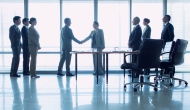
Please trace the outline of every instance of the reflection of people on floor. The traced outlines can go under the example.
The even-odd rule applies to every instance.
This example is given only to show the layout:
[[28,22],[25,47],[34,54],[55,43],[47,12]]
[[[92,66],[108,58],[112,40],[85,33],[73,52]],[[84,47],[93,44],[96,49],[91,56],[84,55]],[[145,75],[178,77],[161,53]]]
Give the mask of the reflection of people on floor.
[[94,105],[95,109],[97,106],[97,110],[98,110],[98,107],[100,107],[104,106],[105,102],[105,101],[104,98],[105,100],[105,95],[103,94],[105,94],[103,90],[104,89],[103,84],[104,82],[103,77],[99,77],[99,82],[97,87],[96,77],[94,77],[93,92],[92,99],[92,103],[91,101],[93,107]]
[[23,87],[24,91],[23,104],[24,110],[28,110],[28,106],[30,103],[28,99],[30,98],[30,90],[29,81],[29,77],[23,77]]
[[60,98],[60,102],[61,106],[60,104],[61,110],[72,110],[73,107],[72,96],[70,85],[70,81],[71,77],[66,77],[66,88],[64,89],[62,78],[63,77],[57,77],[57,79],[60,91],[60,96],[61,94]]
[[18,85],[17,78],[12,77],[10,78],[11,82],[12,88],[14,98],[13,99],[12,110],[22,110],[23,108],[22,102],[20,94],[20,90]]
[[168,88],[163,88],[161,91],[155,94],[154,95],[152,99],[152,102],[151,102],[155,107],[156,109],[163,110],[183,110],[183,106],[182,102],[173,100],[173,90],[171,90]]
[[[30,83],[29,85],[29,81],[28,79],[24,79],[24,85],[25,83],[24,88],[24,103],[23,101],[24,105],[24,110],[41,110],[41,106],[39,104],[37,92],[36,85],[36,79],[31,79]],[[26,78],[28,77],[23,77]],[[30,84],[30,88],[29,86]]]

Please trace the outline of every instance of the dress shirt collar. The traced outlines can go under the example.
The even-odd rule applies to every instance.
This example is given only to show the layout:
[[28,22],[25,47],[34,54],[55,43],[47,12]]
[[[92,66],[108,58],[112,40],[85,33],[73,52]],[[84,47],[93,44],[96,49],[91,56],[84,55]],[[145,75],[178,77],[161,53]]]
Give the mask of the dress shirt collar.
[[18,25],[14,24],[17,28],[18,28]]
[[28,26],[24,25],[27,29],[28,29]]
[[136,24],[135,26],[134,24],[133,31],[138,25],[140,24]]
[[165,26],[170,22],[167,22],[163,25]]

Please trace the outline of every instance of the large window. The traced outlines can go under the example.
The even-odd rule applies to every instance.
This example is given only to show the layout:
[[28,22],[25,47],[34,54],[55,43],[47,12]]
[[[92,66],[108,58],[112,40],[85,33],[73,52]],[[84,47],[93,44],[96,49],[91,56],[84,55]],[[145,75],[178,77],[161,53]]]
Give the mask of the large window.
[[[40,44],[42,48],[39,52],[37,60],[37,70],[42,70],[51,69],[49,70],[53,69],[53,70],[57,69],[60,57],[59,53],[55,54],[56,53],[52,54],[49,52],[60,52],[60,4],[59,0],[48,0],[50,1],[44,0],[29,0],[29,18],[34,17],[37,19],[37,24],[35,27],[39,33],[40,35]],[[40,52],[47,52],[47,54],[40,54]]]
[[[9,30],[10,26],[14,24],[13,21],[13,17],[16,16],[20,16],[21,18],[22,19],[24,15],[24,5],[23,0],[0,0],[0,53],[9,52],[11,52],[11,44],[9,38]],[[4,54],[0,54],[0,70],[4,70],[8,68],[10,68],[11,64],[11,60],[8,59],[12,59],[12,55]],[[23,27],[20,24],[19,28]],[[22,61],[22,58],[21,59]],[[22,64],[21,65],[22,67]]]
[[143,24],[143,20],[144,18],[148,18],[150,19],[150,23],[149,24],[151,28],[151,38],[154,39],[160,39],[161,37],[161,33],[163,26],[162,17],[163,19],[163,0],[156,0],[156,3],[155,0],[132,0],[132,18],[136,16],[138,16],[140,19],[140,25],[142,29],[142,32],[144,28]]
[[[40,42],[42,49],[39,51],[37,63],[37,70],[56,70],[60,59],[60,25],[64,26],[64,19],[67,17],[71,18],[72,23],[70,27],[72,29],[75,36],[78,40],[82,40],[88,36],[93,29],[94,13],[94,0],[28,0],[28,14],[29,18],[33,17],[37,18],[37,24],[35,27],[38,31],[40,35]],[[133,26],[130,25],[132,21],[128,21],[130,17],[132,18],[136,16],[140,17],[141,21],[140,24],[143,31],[144,27],[142,23],[144,18],[150,18],[150,25],[152,29],[151,38],[156,39],[160,39],[161,33],[163,26],[162,17],[163,19],[163,0],[132,0],[132,8],[130,11],[129,4],[129,0],[98,0],[97,9],[97,19],[100,25],[99,28],[103,29],[104,33],[105,41],[105,51],[110,51],[114,50],[114,47],[119,47],[120,50],[125,50],[129,47],[127,46],[128,40],[130,33],[129,31]],[[14,24],[12,20],[14,16],[19,15],[23,20],[24,14],[24,0],[0,0],[0,71],[8,70],[9,72],[11,66],[12,54],[9,37],[9,27]],[[189,17],[190,19],[190,0],[167,0],[167,13],[172,16],[171,22],[174,26],[175,40],[179,38],[190,40],[189,34],[190,24]],[[78,55],[78,62],[79,70],[93,70],[93,62],[91,54],[84,54],[82,55]],[[109,57],[109,64],[110,70],[120,70],[120,66],[123,62],[123,54],[110,54]],[[86,51],[91,50],[91,42],[90,40],[85,43],[81,45],[76,43],[73,40],[73,51]],[[189,65],[186,59],[183,66],[178,66],[178,70],[188,70]],[[75,62],[75,58],[73,55],[71,62],[71,70],[74,70]],[[188,44],[186,58],[187,60],[190,56],[188,52],[190,51],[190,47]],[[22,71],[22,53],[20,59],[19,70]],[[22,24],[18,27],[21,29],[23,25]],[[62,6],[60,9],[60,1]],[[131,10],[132,16],[129,13]],[[65,65],[63,69],[65,71]]]
[[[175,36],[175,40],[178,39],[184,39],[190,41],[190,30],[189,32],[190,28],[190,20],[189,22],[190,16],[190,1],[188,0],[168,0],[167,8],[167,12],[171,17],[171,23],[173,24],[174,28]],[[185,63],[183,65],[178,67],[178,70],[186,71],[190,71],[189,70],[190,65],[188,61],[190,60],[188,60],[190,57],[190,52],[189,54],[190,49],[190,45],[188,43],[187,51],[188,51],[186,55],[185,56]]]
[[[105,43],[106,49],[104,50],[113,51],[114,49],[114,47],[119,47],[120,50],[127,50],[128,42],[128,37],[130,33],[129,30],[129,5],[128,0],[99,0],[98,5],[98,20],[100,24],[100,28],[103,29],[105,38]],[[118,70],[120,66],[123,62],[123,55],[113,54],[109,56],[109,67],[111,67],[110,70]]]

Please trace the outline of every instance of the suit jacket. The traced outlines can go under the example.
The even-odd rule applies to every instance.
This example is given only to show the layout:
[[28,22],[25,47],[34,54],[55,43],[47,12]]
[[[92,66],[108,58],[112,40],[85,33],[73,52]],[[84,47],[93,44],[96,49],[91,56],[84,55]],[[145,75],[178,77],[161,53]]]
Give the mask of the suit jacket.
[[38,47],[40,47],[40,45],[39,40],[40,36],[36,29],[32,26],[30,26],[28,30],[29,34],[28,35],[28,43],[29,47],[31,45]]
[[25,26],[23,26],[21,30],[22,38],[22,45],[24,49],[25,47],[28,48],[28,28]]
[[131,48],[134,50],[138,50],[140,46],[141,41],[142,31],[140,25],[137,25],[133,31],[131,33],[129,37],[129,39],[128,44],[130,45],[130,49]]
[[146,29],[142,35],[142,38],[143,40],[147,38],[150,38],[151,34],[151,28],[148,24],[146,28]]
[[165,27],[163,29],[161,35],[161,39],[165,40],[163,41],[166,42],[173,41],[174,39],[174,28],[172,24],[171,23],[167,23]]
[[96,44],[95,46],[97,47],[93,47],[93,39],[94,41],[93,37],[94,31],[91,31],[90,35],[83,40],[83,42],[85,42],[89,40],[91,37],[92,42],[91,43],[91,48],[100,48],[104,49],[105,47],[104,34],[102,29],[98,29],[98,30],[95,36]]
[[17,47],[21,46],[21,40],[20,42],[21,36],[21,34],[19,29],[16,25],[12,25],[9,29],[9,37],[11,44],[12,49],[13,47]]
[[72,51],[72,41],[73,39],[76,43],[80,43],[80,41],[74,37],[72,30],[66,25],[62,28],[61,33],[62,46],[62,50],[65,50]]

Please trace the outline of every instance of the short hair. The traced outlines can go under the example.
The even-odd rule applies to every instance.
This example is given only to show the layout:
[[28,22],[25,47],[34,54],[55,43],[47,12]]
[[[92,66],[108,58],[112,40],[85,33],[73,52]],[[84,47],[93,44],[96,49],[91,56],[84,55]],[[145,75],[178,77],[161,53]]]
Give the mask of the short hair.
[[22,17],[18,16],[15,16],[13,19],[13,23],[16,23],[14,22],[18,20]]
[[64,21],[65,24],[69,22],[71,19],[69,18],[65,18]]
[[31,17],[29,23],[32,24],[32,22],[36,21],[36,18],[32,17],[32,19]]
[[94,21],[93,23],[98,26],[99,26],[99,25],[98,21]]
[[166,15],[164,16],[168,18],[168,21],[170,21],[171,17],[170,15]]
[[150,23],[150,19],[146,18],[144,18],[144,21],[148,23]]
[[140,21],[140,18],[139,17],[135,17],[135,18],[139,24]]
[[30,19],[28,18],[24,18],[22,21],[23,24]]

